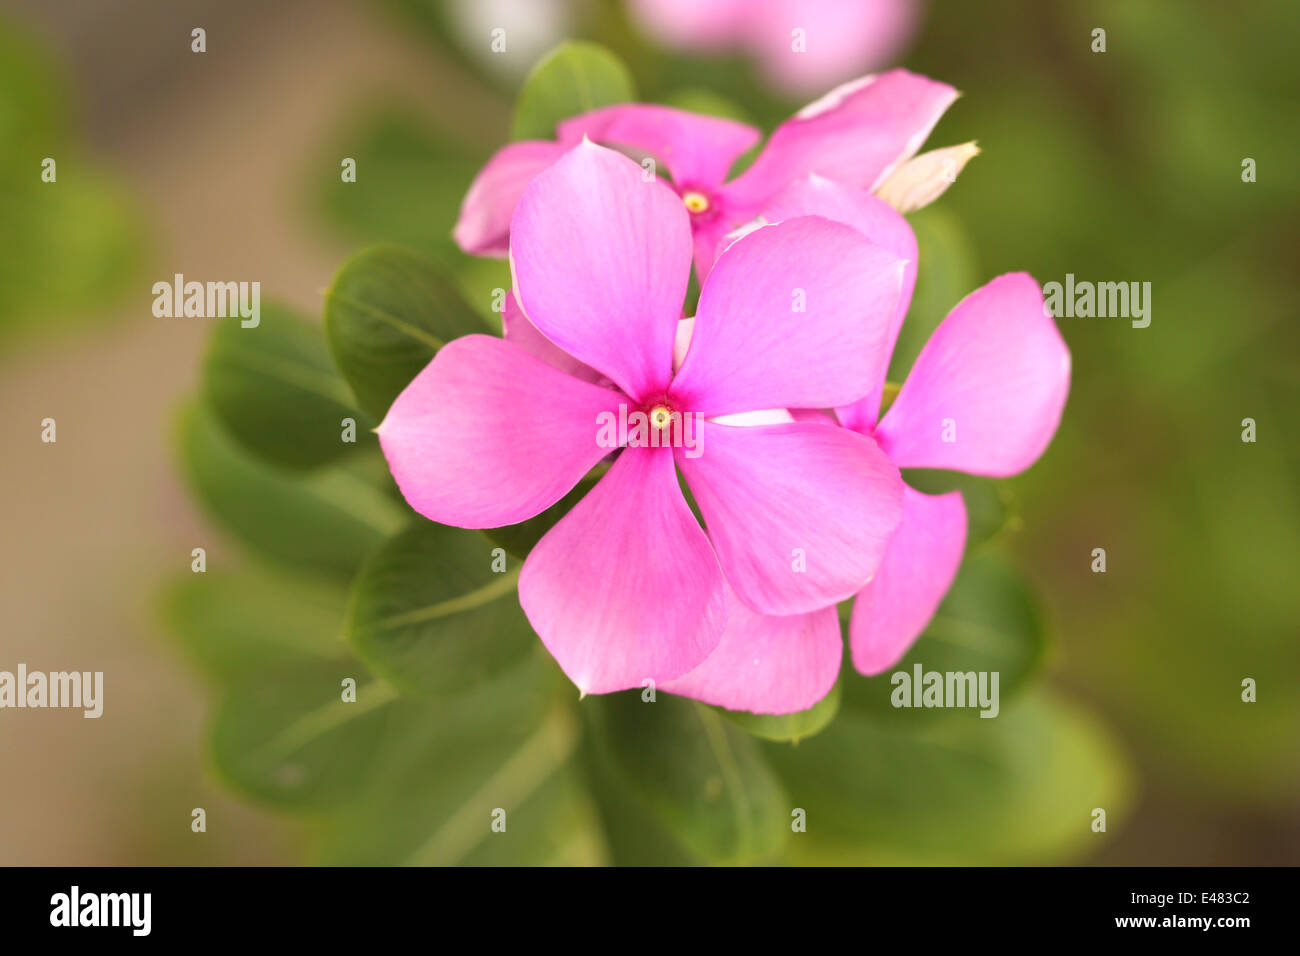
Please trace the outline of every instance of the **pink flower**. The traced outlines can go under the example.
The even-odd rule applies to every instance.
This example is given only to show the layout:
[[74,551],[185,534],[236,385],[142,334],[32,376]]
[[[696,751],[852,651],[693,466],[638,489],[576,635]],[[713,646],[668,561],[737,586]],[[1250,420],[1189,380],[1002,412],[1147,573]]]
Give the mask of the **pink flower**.
[[470,186],[453,233],[462,250],[472,254],[505,255],[509,246],[509,228],[516,203],[531,179],[583,138],[652,156],[670,175],[673,186],[690,215],[696,270],[702,282],[711,267],[719,239],[752,218],[787,185],[814,172],[850,185],[876,189],[914,155],[957,94],[954,88],[900,69],[847,83],[804,109],[776,129],[751,167],[731,182],[725,180],[734,161],[760,139],[759,131],[745,124],[650,104],[628,104],[606,107],[560,123],[556,142],[524,141],[509,144],[492,157]]
[[[583,142],[526,186],[510,225],[515,294],[545,359],[520,346],[530,338],[515,316],[510,340],[473,335],[449,343],[397,398],[379,429],[380,442],[398,486],[413,508],[434,521],[469,528],[496,527],[530,519],[557,501],[611,451],[599,442],[597,421],[623,405],[656,416],[674,413],[702,415],[700,456],[665,447],[623,447],[594,488],[534,547],[520,571],[519,594],[524,611],[547,648],[582,692],[605,692],[681,678],[713,654],[728,625],[760,614],[805,616],[856,593],[875,573],[902,510],[902,479],[871,438],[828,423],[794,421],[740,428],[719,418],[767,409],[842,405],[858,399],[885,367],[887,325],[895,311],[905,264],[844,224],[807,216],[759,229],[733,243],[718,259],[701,293],[689,350],[676,370],[672,356],[693,253],[688,213],[674,192],[616,152]],[[681,494],[680,470],[709,531],[702,529]],[[795,570],[794,555],[803,554],[806,571]]]
[[631,9],[644,28],[666,46],[689,51],[748,51],[757,58],[762,74],[775,88],[801,95],[824,88],[866,70],[879,68],[897,56],[916,30],[919,0],[632,0]]
[[[877,422],[884,385],[884,372],[877,374],[866,397],[835,410],[843,426],[873,438],[898,467],[952,470],[992,477],[1011,476],[1029,467],[1045,451],[1058,425],[1069,392],[1070,353],[1044,303],[1041,287],[1026,273],[999,276],[958,303],[933,333],[884,418]],[[902,520],[875,575],[858,594],[849,628],[853,665],[867,676],[879,673],[896,664],[928,624],[956,574],[965,548],[966,513],[960,492],[931,496],[906,488]],[[876,197],[814,176],[790,186],[765,209],[762,219],[776,221],[796,216],[819,215],[851,225],[877,245],[907,261],[903,292],[887,332],[888,349],[893,348],[915,284],[916,240],[902,215]]]

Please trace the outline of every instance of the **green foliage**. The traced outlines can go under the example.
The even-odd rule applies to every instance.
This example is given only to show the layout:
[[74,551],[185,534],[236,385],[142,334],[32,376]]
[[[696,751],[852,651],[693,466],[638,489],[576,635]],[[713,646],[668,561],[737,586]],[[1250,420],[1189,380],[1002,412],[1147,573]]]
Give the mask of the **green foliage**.
[[233,440],[206,405],[199,403],[187,407],[180,416],[175,436],[183,474],[210,518],[252,551],[294,569],[350,578],[364,558],[403,523],[403,511],[386,493],[344,468],[321,469],[305,475],[276,467],[252,456]]
[[637,812],[650,816],[675,841],[677,848],[698,861],[716,863],[755,863],[775,860],[789,833],[790,811],[785,793],[761,754],[756,740],[719,716],[713,708],[667,695],[658,695],[654,702],[644,702],[638,692],[632,691],[584,701],[583,708],[591,730],[593,752],[611,797],[604,805],[606,814],[623,814],[628,803]]
[[363,409],[375,420],[381,421],[395,398],[448,340],[488,329],[432,262],[408,250],[386,246],[363,250],[343,265],[326,295],[325,328],[332,357]]
[[[218,322],[211,336],[201,386],[214,412],[231,435],[256,454],[274,464],[295,468],[308,468],[330,462],[361,445],[374,445],[369,430],[373,423],[354,408],[349,390],[334,368],[321,328],[302,320],[283,307],[269,305],[262,309],[258,326],[245,328],[238,322]],[[353,419],[356,443],[342,441],[345,417]]]
[[[223,686],[212,722],[210,749],[214,765],[229,784],[254,799],[284,809],[322,809],[346,803],[362,788],[379,745],[404,718],[416,717],[411,708],[400,706],[390,686],[359,677],[354,663],[345,661],[319,663],[296,661],[282,669],[262,671]],[[356,702],[342,699],[345,680],[356,681]]]
[[[143,255],[143,234],[136,212],[122,188],[87,161],[83,148],[68,128],[65,90],[41,42],[5,21],[0,22],[0,199],[0,320],[0,348],[16,339],[85,317],[115,300],[137,278]],[[56,181],[42,181],[43,163],[47,158],[55,160]]]
[[518,524],[487,530],[483,532],[495,543],[503,547],[511,554],[520,558],[526,557],[537,542],[593,488],[602,474],[599,466],[581,480],[576,486],[555,504],[539,515]]
[[518,659],[536,651],[536,640],[516,598],[518,564],[500,573],[493,570],[494,562],[505,568],[505,554],[493,556],[491,543],[480,533],[442,526],[419,518],[408,529],[387,542],[369,562],[354,586],[346,633],[354,648],[373,670],[407,693],[437,697],[463,692],[517,665]]
[[881,722],[846,702],[838,718],[823,733],[795,747],[769,743],[763,748],[796,805],[807,812],[807,832],[796,836],[791,845],[791,861],[810,864],[949,865],[1033,863],[1056,858],[1106,837],[1091,831],[1093,808],[1107,809],[1109,831],[1120,823],[1130,798],[1129,783],[1113,742],[1087,717],[1042,695],[1031,695],[992,719],[906,726]]
[[559,46],[540,61],[527,78],[517,100],[511,138],[518,140],[554,139],[557,125],[563,120],[601,107],[636,100],[635,87],[627,68],[611,53],[598,45],[582,42],[567,42]]
[[412,247],[447,263],[458,256],[450,232],[470,181],[491,153],[446,133],[421,118],[418,112],[383,101],[368,104],[365,111],[336,134],[329,154],[356,160],[356,182],[343,182],[337,162],[308,178],[313,198],[326,222],[347,233],[353,240],[368,243],[391,243]]
[[908,372],[925,344],[946,315],[979,284],[974,255],[960,222],[940,205],[926,207],[910,214],[907,218],[916,235],[918,247],[917,280],[909,310],[901,328],[890,363],[888,377],[890,381],[904,383]]
[[211,570],[175,578],[165,590],[162,602],[163,617],[182,649],[204,678],[217,684],[232,682],[266,671],[284,671],[294,664],[334,662],[348,656],[340,632],[345,592],[332,582],[285,574],[266,567],[240,571]]
[[[1300,749],[1279,745],[1294,736],[1300,682],[1276,679],[1300,667],[1294,542],[1300,534],[1295,443],[1262,432],[1291,420],[1300,329],[1294,321],[1299,180],[1283,171],[1300,146],[1300,125],[1283,121],[1295,82],[1296,5],[1253,4],[1180,10],[1108,0],[1095,10],[1064,6],[1046,10],[1032,28],[1045,42],[1028,45],[1009,8],[990,22],[988,12],[958,5],[932,21],[920,71],[961,77],[964,94],[931,138],[938,145],[977,137],[983,152],[939,203],[961,221],[988,276],[1026,268],[1040,281],[1150,281],[1151,325],[1137,330],[1124,318],[1062,318],[1057,322],[1071,350],[1074,378],[1062,426],[1043,460],[1012,482],[1024,517],[1023,531],[1006,540],[1038,584],[1057,627],[1062,671],[1119,725],[1142,766],[1152,802],[1164,811],[1146,819],[1149,851],[1132,851],[1128,859],[1149,861],[1182,839],[1177,818],[1227,819],[1250,807],[1291,814],[1300,793]],[[1026,51],[1020,67],[1006,72],[975,69],[977,59],[999,59]],[[1085,40],[1096,25],[1108,29],[1108,52],[1094,55]],[[1249,415],[1261,425],[1257,444],[1241,442],[1241,420]],[[1108,573],[1091,573],[1090,552],[1107,548]],[[1259,681],[1256,703],[1241,700],[1245,678]],[[1258,846],[1218,860],[1241,863],[1265,851]],[[1257,161],[1257,182],[1241,180],[1246,157]],[[978,54],[967,54],[973,34],[986,39]]]
[[470,183],[491,153],[489,146],[479,148],[430,126],[415,113],[383,102],[370,105],[361,117],[338,135],[333,154],[349,156],[357,161],[357,181],[344,184],[336,167],[310,176],[313,198],[326,224],[353,242],[397,244],[428,255],[461,295],[493,330],[501,330],[497,291],[511,288],[509,266],[505,259],[470,257],[458,251],[450,232]]
[[[576,775],[574,757],[579,738],[572,700],[563,703],[544,691],[555,688],[550,663],[534,653],[514,673],[459,698],[425,703],[389,735],[378,752],[361,797],[325,826],[319,856],[326,863],[446,865],[592,863],[604,860],[603,843],[586,789]],[[491,828],[504,812],[504,831]]]
[[[572,763],[578,738],[572,700],[560,702],[554,666],[533,646],[462,693],[404,699],[393,686],[373,677],[336,636],[342,611],[321,586],[265,571],[254,574],[193,575],[176,580],[165,601],[166,616],[185,650],[217,690],[218,703],[209,732],[209,755],[217,775],[246,797],[284,812],[310,815],[321,860],[334,863],[601,863],[605,851],[590,799]],[[497,807],[507,811],[508,827],[499,834],[489,828]],[[343,682],[356,681],[355,701],[345,700]]]
[[833,721],[839,710],[841,698],[841,688],[838,682],[825,697],[807,710],[783,715],[757,714],[714,707],[714,710],[752,735],[766,740],[796,743],[821,731]]

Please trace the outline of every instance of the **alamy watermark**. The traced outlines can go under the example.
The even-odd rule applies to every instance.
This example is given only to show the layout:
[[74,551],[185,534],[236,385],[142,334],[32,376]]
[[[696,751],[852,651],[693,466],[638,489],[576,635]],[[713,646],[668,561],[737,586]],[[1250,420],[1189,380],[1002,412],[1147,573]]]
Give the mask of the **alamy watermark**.
[[103,672],[28,672],[26,665],[20,662],[16,673],[0,670],[0,708],[83,708],[85,718],[99,718],[103,711]]
[[130,928],[134,936],[148,936],[151,931],[151,892],[116,893],[82,893],[78,885],[72,885],[68,893],[57,893],[51,896],[50,925],[54,927],[119,927]]
[[1151,282],[1106,282],[1076,281],[1073,273],[1067,273],[1064,284],[1053,281],[1043,285],[1044,310],[1054,318],[1069,317],[1116,317],[1129,318],[1133,328],[1147,328],[1151,321]]
[[152,309],[154,317],[241,318],[241,328],[256,328],[260,322],[260,281],[201,282],[184,280],[183,274],[174,274],[173,282],[161,281],[153,283],[152,290],[155,297]]
[[896,708],[980,708],[980,718],[995,718],[999,712],[999,672],[949,672],[925,671],[920,663],[914,665],[913,672],[897,671],[890,677],[894,688],[891,694],[891,705]]
[[661,403],[652,405],[648,410],[637,409],[629,412],[626,404],[619,403],[617,415],[612,411],[602,411],[596,416],[597,446],[612,449],[622,447],[667,447],[682,448],[686,458],[698,458],[703,452],[702,414],[693,412],[678,412]]

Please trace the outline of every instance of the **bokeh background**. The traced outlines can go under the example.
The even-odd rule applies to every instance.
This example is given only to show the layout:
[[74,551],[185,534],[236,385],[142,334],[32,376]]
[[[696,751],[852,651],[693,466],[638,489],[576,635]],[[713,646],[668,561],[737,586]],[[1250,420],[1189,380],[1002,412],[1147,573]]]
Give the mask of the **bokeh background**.
[[[0,13],[0,434],[3,449],[0,666],[108,671],[105,717],[93,722],[67,710],[0,713],[0,864],[278,863],[300,859],[302,831],[229,795],[204,767],[201,740],[208,695],[176,649],[158,607],[159,583],[187,568],[196,541],[216,559],[232,551],[206,525],[179,479],[170,440],[177,405],[196,385],[209,322],[153,318],[151,284],[179,272],[198,278],[261,279],[264,295],[319,317],[323,292],[344,257],[367,242],[394,239],[452,260],[449,231],[468,178],[509,133],[514,93],[538,55],[564,37],[595,39],[628,63],[642,98],[738,114],[768,130],[808,99],[771,88],[743,55],[682,56],[645,37],[619,2],[436,3],[431,0],[214,0],[63,4],[11,2]],[[949,262],[943,283],[924,287],[946,307],[997,273],[1026,268],[1040,279],[1151,282],[1151,327],[1112,318],[1060,319],[1075,365],[1070,401],[1056,442],[1033,470],[1005,484],[1018,516],[1002,543],[1037,587],[1053,638],[1046,680],[1108,726],[1128,761],[1133,805],[1110,835],[1074,849],[1070,861],[1136,864],[1300,863],[1300,621],[1297,579],[1300,503],[1294,419],[1300,365],[1298,103],[1300,11],[1293,3],[1131,0],[1076,4],[931,2],[894,63],[948,81],[965,92],[928,141],[933,146],[977,139],[983,151],[919,226]],[[37,143],[60,163],[56,200],[36,195],[36,170],[14,166]],[[338,188],[339,157],[356,156],[366,190]],[[219,840],[189,833],[189,807],[222,821]],[[495,265],[461,265],[467,288],[496,281]],[[510,52],[492,57],[485,35],[496,22],[508,26]],[[39,443],[39,421],[57,418],[58,444]],[[190,53],[192,27],[207,29],[207,53]],[[1089,571],[1095,547],[1107,549],[1107,573]],[[1258,681],[1258,703],[1240,701],[1245,677]],[[1240,441],[1245,417],[1257,421],[1258,441]],[[1242,159],[1256,160],[1257,182],[1242,182]],[[1107,30],[1106,53],[1091,52],[1096,27]]]

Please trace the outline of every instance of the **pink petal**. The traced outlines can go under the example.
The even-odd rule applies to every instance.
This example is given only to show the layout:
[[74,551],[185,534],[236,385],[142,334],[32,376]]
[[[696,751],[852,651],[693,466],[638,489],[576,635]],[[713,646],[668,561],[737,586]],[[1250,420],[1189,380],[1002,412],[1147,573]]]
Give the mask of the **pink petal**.
[[669,449],[625,448],[593,490],[535,546],[523,565],[519,582],[520,602],[529,620],[562,669],[583,693],[604,693],[640,686],[647,678],[657,683],[681,676],[700,664],[715,648],[725,628],[727,613],[723,580],[714,551],[681,494]]
[[664,389],[671,374],[673,343],[690,272],[692,247],[688,213],[679,198],[662,181],[643,181],[640,166],[623,155],[585,141],[532,181],[519,203],[511,227],[511,256],[515,293],[524,312],[545,337],[566,352],[610,378],[635,400]]
[[725,189],[728,197],[737,204],[759,208],[792,181],[814,172],[845,184],[872,188],[919,149],[940,117],[958,95],[952,87],[901,69],[849,82],[806,108],[776,129],[754,164]]
[[603,385],[609,382],[602,375],[571,356],[553,344],[532,324],[519,307],[514,295],[511,291],[506,297],[502,318],[504,338],[555,368],[581,380]]
[[753,15],[751,0],[631,0],[629,7],[634,18],[645,31],[667,46],[678,49],[697,50],[709,50],[730,47],[746,34],[745,20]]
[[831,410],[819,409],[788,409],[793,421],[814,422],[828,424],[839,424],[838,420]]
[[1045,312],[1042,290],[1026,272],[1002,275],[969,295],[950,312],[924,346],[900,392],[875,432],[880,444],[900,467],[948,469],[995,477],[1016,474],[1031,465],[1046,448],[1057,428],[1069,389],[1070,355],[1053,319]]
[[599,109],[562,122],[557,129],[561,143],[572,145],[579,143],[584,135],[595,142],[628,148],[638,154],[647,154],[663,165],[679,188],[697,188],[707,192],[722,184],[734,160],[760,140],[760,132],[753,127],[735,121],[652,104],[620,104]]
[[512,344],[487,335],[470,335],[448,343],[395,400],[377,431],[382,449],[401,493],[415,510],[436,522],[467,528],[499,527],[534,517],[568,492],[611,449],[597,445],[597,416],[604,411],[614,412],[626,398],[613,390],[599,388],[560,372]]
[[858,593],[849,627],[853,664],[858,671],[869,676],[883,672],[898,662],[928,625],[956,575],[963,556],[967,527],[966,509],[959,491],[933,497],[908,488],[904,492],[902,520],[873,579]]
[[898,304],[890,319],[883,352],[876,355],[878,365],[867,376],[872,388],[863,399],[837,409],[844,426],[867,432],[876,422],[890,357],[910,303],[916,280],[918,252],[915,235],[904,217],[887,204],[863,189],[845,186],[814,174],[789,185],[764,209],[763,218],[772,221],[805,215],[819,215],[852,226],[872,242],[906,262]]
[[780,407],[827,407],[849,403],[865,394],[887,361],[885,337],[900,294],[905,264],[847,226],[817,217],[805,217],[759,228],[732,243],[718,259],[701,293],[691,345],[671,390],[683,408],[711,415]]
[[700,422],[696,458],[677,448],[678,464],[696,500],[726,576],[739,599],[761,613],[784,615],[820,610],[857,592],[876,570],[902,512],[903,485],[897,470],[870,438],[837,426],[811,423],[741,427]]
[[543,141],[522,141],[509,144],[498,151],[475,177],[462,203],[458,220],[453,230],[453,237],[461,249],[468,254],[504,257],[508,252],[510,222],[519,198],[535,176],[558,159],[565,150],[559,144]]
[[[900,52],[916,28],[918,0],[767,0],[767,16],[750,18],[754,44],[760,56],[764,75],[777,87],[800,95],[822,90],[850,76],[886,65]],[[796,28],[804,29],[805,52],[798,53],[793,50],[792,31]]]
[[843,643],[837,609],[833,606],[810,613],[780,617],[758,614],[729,594],[727,626],[715,651],[701,664],[684,676],[659,685],[660,690],[730,709],[765,714],[785,714],[809,709],[831,691],[839,674]]

